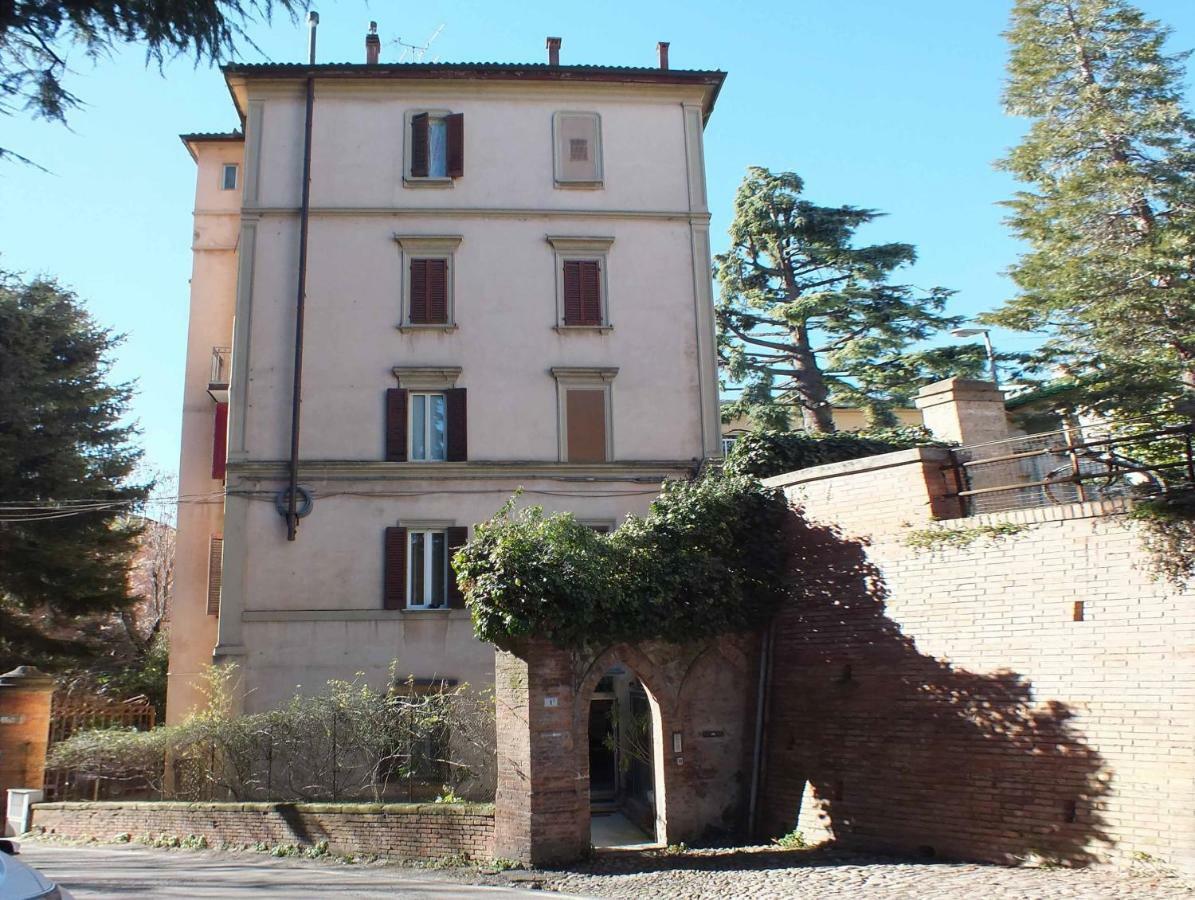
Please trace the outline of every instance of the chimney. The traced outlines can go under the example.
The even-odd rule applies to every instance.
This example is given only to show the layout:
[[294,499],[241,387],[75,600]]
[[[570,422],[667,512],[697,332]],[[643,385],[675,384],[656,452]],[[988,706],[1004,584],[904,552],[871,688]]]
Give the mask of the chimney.
[[546,44],[548,51],[548,64],[552,66],[559,66],[559,53],[562,41],[561,37],[547,37]]
[[366,64],[371,65],[377,65],[379,61],[379,57],[381,45],[379,37],[377,33],[377,25],[376,21],[370,21],[369,30],[365,41],[366,49]]
[[313,10],[308,12],[309,40],[309,65],[315,66],[316,54],[317,27],[320,20],[318,12]]
[[659,63],[659,68],[663,70],[669,69],[669,49],[670,43],[662,41],[657,43],[657,47]]

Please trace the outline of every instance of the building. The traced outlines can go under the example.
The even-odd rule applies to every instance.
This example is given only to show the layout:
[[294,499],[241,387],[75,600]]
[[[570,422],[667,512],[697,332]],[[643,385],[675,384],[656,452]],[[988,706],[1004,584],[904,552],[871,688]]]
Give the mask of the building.
[[[203,701],[195,679],[211,661],[238,663],[244,675],[244,708],[254,711],[359,672],[383,684],[395,660],[399,676],[485,684],[493,680],[493,649],[476,641],[446,560],[475,524],[492,516],[513,495],[604,528],[646,509],[664,479],[688,476],[721,450],[702,133],[725,75],[668,69],[666,44],[654,68],[559,65],[559,39],[549,39],[549,64],[380,64],[371,34],[365,64],[229,65],[223,71],[243,131],[182,136],[198,167],[181,475],[176,595],[173,616],[168,720],[177,721]],[[290,491],[295,409],[298,413],[296,491]]]

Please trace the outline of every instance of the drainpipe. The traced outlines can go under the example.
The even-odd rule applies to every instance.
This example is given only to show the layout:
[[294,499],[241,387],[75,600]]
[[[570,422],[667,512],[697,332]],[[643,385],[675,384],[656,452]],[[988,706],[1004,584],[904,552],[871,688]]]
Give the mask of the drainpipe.
[[[298,465],[300,426],[303,350],[309,215],[313,111],[314,107],[314,77],[310,73],[306,79],[306,96],[299,255],[296,307],[289,478],[286,519],[288,541],[295,541],[299,518],[297,509],[298,493]],[[319,14],[311,10],[308,17],[310,31],[309,40],[309,66],[315,66],[316,38]]]
[[752,764],[752,774],[749,798],[748,825],[748,836],[754,838],[756,831],[756,821],[759,789],[762,780],[764,764],[764,739],[766,735],[765,724],[767,709],[767,698],[771,677],[771,662],[774,628],[774,624],[770,622],[761,640],[759,676],[758,681],[755,728]]

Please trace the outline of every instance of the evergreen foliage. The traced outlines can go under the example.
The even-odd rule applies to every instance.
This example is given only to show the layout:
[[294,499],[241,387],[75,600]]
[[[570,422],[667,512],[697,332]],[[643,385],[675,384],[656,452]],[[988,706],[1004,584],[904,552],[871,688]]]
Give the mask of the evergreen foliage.
[[[136,429],[120,421],[132,396],[131,384],[108,384],[111,352],[120,340],[91,320],[78,298],[52,281],[37,278],[27,283],[0,271],[0,624],[0,658],[39,658],[47,652],[69,650],[52,636],[57,627],[83,615],[123,608],[131,601],[128,571],[142,528],[140,521],[125,515],[127,503],[146,499],[149,486],[128,483],[141,452],[130,443]],[[47,511],[42,505],[50,500],[58,506]]]
[[800,432],[782,432],[767,430],[753,431],[738,437],[727,456],[724,468],[728,475],[765,478],[819,465],[855,459],[923,446],[946,446],[937,440],[925,429],[920,427],[903,427],[855,432],[838,432],[828,435],[811,435]]
[[974,377],[984,370],[985,353],[978,344],[911,350],[912,345],[962,321],[943,313],[950,291],[938,287],[925,292],[889,282],[894,272],[916,261],[912,245],[897,243],[857,246],[856,231],[882,215],[877,211],[847,206],[821,207],[803,198],[804,184],[797,174],[751,167],[737,192],[730,231],[731,249],[714,260],[722,295],[717,309],[720,358],[729,377],[744,384],[742,401],[732,413],[744,413],[773,428],[788,428],[787,409],[776,404],[796,404],[807,432],[833,432],[832,404],[868,408],[876,425],[895,425],[890,408],[910,401],[920,385],[955,375]]
[[475,632],[481,640],[505,646],[513,639],[529,636],[546,637],[561,647],[576,648],[626,641],[660,640],[682,642],[756,627],[766,621],[786,596],[784,525],[788,512],[782,493],[762,488],[755,479],[711,473],[694,482],[668,482],[645,518],[630,516],[613,534],[599,534],[569,514],[545,515],[539,506],[515,512],[510,501],[494,519],[475,527],[473,538],[452,559],[472,614]]
[[1010,202],[1009,224],[1030,248],[1010,271],[1020,293],[987,319],[999,325],[1050,335],[1037,362],[1083,388],[1082,405],[1104,410],[1135,411],[1162,406],[1195,387],[1195,121],[1181,105],[1186,54],[1168,54],[1164,46],[1170,31],[1125,0],[1017,0],[1006,36],[1012,45],[1004,101],[1007,112],[1033,120],[1025,139],[1000,164],[1026,185]]

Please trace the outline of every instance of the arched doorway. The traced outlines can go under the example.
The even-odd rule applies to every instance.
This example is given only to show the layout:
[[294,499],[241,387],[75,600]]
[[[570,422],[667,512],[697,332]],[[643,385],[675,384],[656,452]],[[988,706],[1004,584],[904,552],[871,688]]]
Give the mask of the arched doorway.
[[599,848],[655,846],[658,842],[662,824],[659,775],[662,771],[661,724],[659,705],[631,667],[615,661],[603,669],[589,697],[587,712],[590,832],[592,846]]

